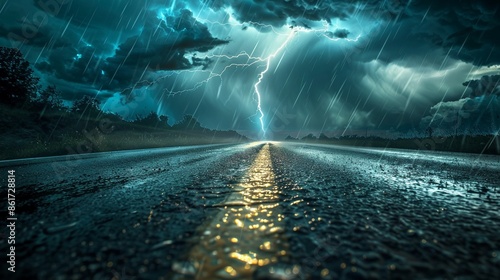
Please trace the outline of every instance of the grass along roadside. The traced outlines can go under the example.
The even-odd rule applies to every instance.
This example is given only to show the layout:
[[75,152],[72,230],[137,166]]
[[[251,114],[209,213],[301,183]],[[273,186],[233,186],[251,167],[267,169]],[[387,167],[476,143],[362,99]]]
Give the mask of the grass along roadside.
[[0,105],[0,160],[61,155],[123,150],[207,144],[244,142],[248,140],[234,131],[216,131],[203,128],[198,126],[194,129],[174,129],[159,121],[155,123],[147,125],[124,121],[118,116],[97,111],[83,114],[77,114],[67,111],[47,111],[43,113]]
[[222,132],[202,133],[196,133],[179,131],[165,132],[153,132],[149,133],[128,131],[118,131],[110,134],[99,134],[93,133],[90,139],[83,134],[73,134],[61,136],[56,140],[51,141],[23,139],[16,139],[2,138],[0,144],[3,147],[0,156],[0,160],[25,158],[49,156],[98,152],[125,150],[179,146],[208,144],[244,142],[248,140],[242,137],[239,138],[227,135]]

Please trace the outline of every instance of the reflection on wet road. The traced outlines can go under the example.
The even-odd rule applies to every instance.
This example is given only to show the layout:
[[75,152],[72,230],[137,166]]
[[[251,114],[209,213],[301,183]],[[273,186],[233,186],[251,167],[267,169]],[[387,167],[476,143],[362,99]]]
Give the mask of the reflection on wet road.
[[[283,236],[284,228],[284,218],[281,213],[279,202],[279,191],[274,179],[274,174],[269,149],[269,145],[265,145],[258,153],[256,158],[248,171],[239,183],[231,186],[233,193],[229,195],[225,201],[214,206],[222,208],[213,220],[209,221],[208,225],[202,225],[200,233],[200,243],[191,250],[189,257],[196,272],[196,279],[212,279],[225,278],[250,279],[257,266],[265,266],[284,258],[287,253],[287,244]],[[181,268],[179,271],[188,274],[193,272]]]
[[[241,145],[220,145],[159,149],[86,155],[78,159],[61,157],[29,160],[0,162],[0,170],[16,169],[16,204],[19,224],[16,228],[16,275],[7,274],[6,263],[0,272],[0,279],[350,279],[460,278],[469,279],[500,279],[500,157],[461,154],[372,149],[291,143],[254,143]],[[0,252],[6,252],[8,243],[0,241]],[[0,211],[5,217],[7,208],[4,202]]]

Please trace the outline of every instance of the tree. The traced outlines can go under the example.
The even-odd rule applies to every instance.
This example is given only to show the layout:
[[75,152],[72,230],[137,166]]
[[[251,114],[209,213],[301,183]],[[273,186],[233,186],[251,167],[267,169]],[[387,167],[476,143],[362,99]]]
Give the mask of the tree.
[[191,115],[185,115],[182,120],[178,122],[172,126],[173,129],[184,130],[202,130],[201,124],[198,122],[196,118],[195,118]]
[[21,52],[17,49],[4,47],[0,47],[0,102],[9,105],[17,107],[21,107],[35,97],[37,89],[39,78],[35,77],[28,61],[24,59]]
[[330,138],[323,133],[321,133],[318,139],[323,140],[329,140]]
[[164,125],[168,126],[168,116],[162,115],[159,116],[160,122],[161,123]]
[[433,128],[429,126],[428,128],[427,126],[426,132],[428,133],[428,137],[431,138],[432,138],[433,132],[434,132]]
[[99,106],[100,102],[96,99],[86,95],[85,96],[78,100],[76,100],[71,108],[71,111],[74,112],[82,113],[87,112],[100,112]]
[[57,90],[55,86],[48,86],[47,88],[40,93],[38,97],[34,99],[34,103],[38,103],[42,107],[45,109],[54,109],[58,110],[63,108],[63,102],[59,92]]
[[315,140],[317,139],[316,136],[315,136],[311,133],[309,134],[308,135],[303,137],[302,140]]
[[164,128],[168,127],[167,120],[168,122],[168,117],[163,115],[159,116],[158,115],[158,114],[154,112],[150,112],[150,114],[143,118],[137,118],[133,123],[145,126],[154,127]]

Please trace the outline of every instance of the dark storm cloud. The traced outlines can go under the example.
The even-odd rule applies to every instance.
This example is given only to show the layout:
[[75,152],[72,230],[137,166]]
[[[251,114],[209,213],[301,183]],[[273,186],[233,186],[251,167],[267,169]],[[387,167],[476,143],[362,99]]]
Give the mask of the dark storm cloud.
[[362,12],[375,18],[376,17],[380,18],[388,16],[396,16],[404,9],[409,0],[388,0],[384,1],[370,0],[351,1],[347,0],[324,1],[320,0],[286,0],[282,1],[264,0],[209,0],[210,6],[214,9],[220,9],[228,7],[232,7],[235,17],[242,22],[255,22],[263,24],[269,24],[278,27],[288,23],[288,19],[295,20],[300,20],[317,21],[324,20],[329,22],[333,19],[346,19],[358,13]]
[[500,75],[491,75],[489,76],[484,76],[478,80],[473,80],[463,83],[463,85],[471,89],[471,93],[470,96],[473,97],[493,95],[500,95]]
[[92,47],[88,47],[72,48],[68,47],[66,48],[61,48],[51,52],[45,61],[40,62],[35,65],[37,69],[43,72],[54,75],[58,78],[66,81],[84,84],[91,84],[96,85],[96,82],[103,81],[102,77],[100,61],[95,55],[96,49]]
[[421,0],[412,2],[408,12],[414,17],[418,17],[422,16],[423,20],[428,22],[437,28],[426,29],[430,37],[436,45],[450,51],[450,55],[463,61],[470,62],[476,65],[491,65],[500,63],[500,53],[497,48],[500,44],[500,16],[500,2],[487,0],[469,1],[440,1]]
[[254,22],[264,24],[268,24],[279,27],[287,23],[288,19],[303,19],[315,21],[324,20],[330,21],[333,18],[345,18],[355,9],[350,1],[327,1],[305,0],[264,1],[260,0],[210,0],[209,2],[212,8],[219,9],[226,7],[231,7],[235,14],[236,19],[242,22]]
[[156,70],[175,70],[186,69],[206,64],[206,63],[197,59],[191,62],[184,55],[189,52],[205,52],[219,45],[228,43],[226,41],[214,38],[208,30],[206,26],[200,23],[194,18],[191,11],[183,9],[177,17],[167,16],[166,21],[162,21],[159,25],[151,22],[147,25],[139,36],[135,36],[130,38],[120,45],[114,56],[108,59],[109,64],[129,66],[136,68],[142,68],[148,66]]
[[381,58],[387,61],[393,61],[405,56],[408,57],[414,54],[420,56],[435,49],[439,50],[441,54],[480,66],[488,66],[500,63],[500,52],[495,51],[500,44],[500,19],[500,2],[487,0],[481,1],[440,1],[418,0],[405,3],[401,2],[403,8],[397,17],[386,17],[388,25],[378,29],[367,49],[377,54],[377,58]]
[[325,36],[326,36],[333,39],[344,39],[348,37],[350,33],[350,31],[346,29],[338,29],[333,32],[331,31],[327,31],[325,32]]
[[455,101],[445,102],[441,102],[430,108],[430,115],[423,118],[420,125],[423,129],[427,127],[432,127],[442,134],[446,135],[460,133],[466,133],[483,134],[487,133],[496,134],[500,126],[500,97],[497,95],[486,96],[470,98],[466,98]]
[[350,33],[347,29],[338,29],[334,31],[331,35],[333,35],[333,37],[340,38],[347,38]]
[[[389,60],[400,55],[400,51],[391,50],[390,44],[404,43],[415,45],[424,45],[428,51],[428,45],[442,48],[442,52],[458,59],[478,65],[491,65],[500,63],[500,52],[495,50],[496,46],[500,45],[500,2],[488,0],[470,1],[460,1],[448,0],[442,1],[420,0],[413,1],[405,0],[374,1],[370,0],[350,1],[318,1],[296,0],[279,1],[263,0],[215,0],[211,2],[213,8],[218,9],[226,7],[231,7],[237,20],[243,22],[254,22],[280,26],[287,24],[289,19],[296,20],[304,19],[315,21],[324,20],[329,22],[333,19],[338,18],[343,20],[362,15],[373,20],[381,20],[386,21],[392,25],[380,29],[381,39],[387,49],[383,50],[375,37],[368,48],[378,52],[382,49],[382,56]],[[404,42],[393,37],[386,43],[385,38],[397,35],[401,26],[406,26],[406,38]]]
[[421,127],[434,127],[444,133],[470,132],[475,133],[497,133],[500,126],[500,75],[493,75],[491,76],[484,76],[479,79],[468,81],[462,84],[467,88],[468,97],[462,98],[454,101],[440,102],[430,108],[430,115],[421,119]]
[[181,70],[196,67],[206,68],[212,62],[207,59],[200,59],[195,57],[187,58],[188,54],[194,52],[205,52],[219,45],[225,44],[228,42],[213,37],[206,26],[195,20],[191,11],[185,9],[180,11],[174,16],[166,16],[164,21],[159,22],[154,13],[150,13],[142,26],[140,34],[132,36],[120,44],[112,56],[106,57],[100,53],[98,49],[91,45],[76,46],[52,52],[45,61],[37,63],[36,67],[41,71],[51,73],[62,79],[83,84],[92,84],[99,88],[121,90],[134,84],[147,77],[150,72],[170,70]]

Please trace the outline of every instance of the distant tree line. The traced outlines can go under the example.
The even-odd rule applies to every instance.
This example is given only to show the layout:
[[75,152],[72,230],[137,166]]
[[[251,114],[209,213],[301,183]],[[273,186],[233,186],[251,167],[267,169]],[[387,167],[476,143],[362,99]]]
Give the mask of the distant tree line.
[[[99,100],[87,95],[76,101],[69,107],[64,106],[63,100],[60,93],[55,86],[49,86],[43,89],[39,83],[39,78],[34,75],[34,72],[29,62],[25,60],[20,50],[14,48],[0,47],[0,104],[13,108],[35,112],[42,116],[46,114],[62,112],[69,114],[79,115],[81,119],[91,119],[105,115],[117,121],[121,121],[126,122],[121,117],[111,113],[103,112],[100,108],[100,104]],[[171,127],[168,124],[168,117],[152,112],[143,118],[138,116],[135,120],[127,122],[138,126],[178,130],[202,130],[204,129],[195,117],[187,115]]]
[[301,138],[293,137],[289,135],[285,138],[285,141],[298,142],[305,142],[366,147],[392,148],[405,149],[450,151],[474,153],[500,154],[500,146],[497,141],[498,136],[494,135],[478,135],[440,136],[432,137],[433,130],[426,130],[428,137],[397,138],[391,139],[378,136],[369,136],[347,135],[336,137],[328,137],[322,132],[318,137],[311,133]]

